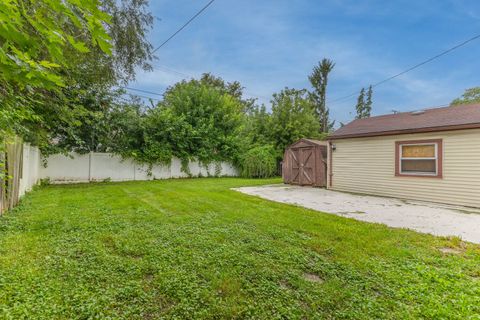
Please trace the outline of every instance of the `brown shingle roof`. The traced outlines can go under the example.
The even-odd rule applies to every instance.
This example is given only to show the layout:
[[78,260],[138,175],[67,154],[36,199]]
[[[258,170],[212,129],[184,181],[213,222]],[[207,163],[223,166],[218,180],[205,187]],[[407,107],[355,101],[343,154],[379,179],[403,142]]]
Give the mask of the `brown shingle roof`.
[[467,105],[437,108],[414,112],[406,112],[395,114],[377,116],[364,119],[357,119],[340,128],[328,137],[328,139],[335,139],[400,134],[455,130],[461,129],[480,128],[480,104]]
[[303,138],[300,140],[305,140],[317,145],[322,145],[320,146],[326,145],[326,142],[325,141],[312,139],[307,138]]

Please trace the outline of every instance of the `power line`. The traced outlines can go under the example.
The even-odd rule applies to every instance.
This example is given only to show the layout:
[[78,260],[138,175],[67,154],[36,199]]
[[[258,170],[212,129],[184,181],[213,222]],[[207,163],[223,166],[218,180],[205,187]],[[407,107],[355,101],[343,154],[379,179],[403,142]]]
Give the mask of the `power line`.
[[[392,109],[391,112],[392,114],[405,113],[409,113],[422,110],[423,111],[440,108],[447,107],[451,106],[451,103],[447,103],[443,104],[434,106],[416,107],[415,109],[407,110],[409,111],[403,111]],[[358,119],[354,118],[353,119],[347,120],[343,123],[347,124]],[[390,114],[380,114],[382,115],[377,115],[371,117],[383,116],[388,115]]]
[[[162,71],[186,78],[191,78],[195,80],[196,76],[175,70],[171,68],[164,66],[157,65],[153,65],[153,69],[161,70]],[[244,94],[247,96],[255,98],[268,100],[271,98],[260,95],[254,93],[250,93],[245,91]]]
[[[118,86],[121,88],[128,90],[141,92],[149,94],[161,96],[162,96],[163,98],[164,94],[156,92],[141,89],[131,88],[132,87]],[[256,95],[250,95],[252,94],[245,93],[245,95],[255,98],[258,98],[269,99],[269,98]],[[161,101],[161,99],[153,98],[136,94],[132,94],[140,97],[147,98],[155,100]]]
[[[408,68],[405,70],[387,78],[380,81],[372,85],[372,87],[376,87],[387,82],[407,73],[424,65],[445,55],[471,42],[479,38],[480,38],[480,34],[475,36],[456,45],[438,54],[419,63],[413,66]],[[329,103],[335,102],[347,99],[358,94],[358,92],[353,92],[351,94],[331,100]]]
[[[126,93],[124,94],[129,94],[129,95],[143,98],[148,99],[159,101],[163,101],[161,99],[155,98],[150,97],[138,94],[132,93],[128,92],[130,93]],[[133,89],[129,89],[125,87],[120,87],[122,88],[130,90],[135,90]]]
[[182,26],[174,33],[167,39],[155,49],[152,51],[152,55],[154,53],[161,48],[166,44],[179,33],[196,18],[212,4],[215,0],[211,0],[200,10]]
[[164,94],[159,93],[145,90],[141,89],[132,88],[130,87],[124,87],[122,86],[121,88],[133,91],[136,91],[145,93],[154,95],[163,96]]
[[170,68],[164,67],[166,66],[153,65],[153,68],[156,69],[166,72],[174,74],[182,77],[191,78],[195,78],[194,76],[190,75],[187,74],[176,70],[174,70]]

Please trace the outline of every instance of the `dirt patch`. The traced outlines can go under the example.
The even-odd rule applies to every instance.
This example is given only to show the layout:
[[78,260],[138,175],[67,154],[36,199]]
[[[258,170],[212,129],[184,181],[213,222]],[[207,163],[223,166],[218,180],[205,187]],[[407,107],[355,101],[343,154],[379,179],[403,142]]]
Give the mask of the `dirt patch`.
[[281,288],[285,290],[291,290],[292,288],[289,282],[285,280],[281,280],[280,283],[279,282]]
[[144,280],[148,282],[150,282],[154,279],[154,275],[152,273],[148,273],[144,275]]
[[311,273],[304,273],[303,275],[304,279],[310,282],[317,283],[322,283],[325,281],[322,278],[315,274]]
[[463,251],[460,249],[455,248],[443,247],[444,248],[439,248],[439,252],[440,251],[445,254],[457,254],[457,255],[462,253]]

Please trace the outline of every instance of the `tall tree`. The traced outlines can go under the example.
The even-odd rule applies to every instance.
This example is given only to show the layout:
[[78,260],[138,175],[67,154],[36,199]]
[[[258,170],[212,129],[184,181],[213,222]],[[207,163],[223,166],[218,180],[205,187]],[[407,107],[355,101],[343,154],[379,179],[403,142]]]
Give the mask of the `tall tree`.
[[372,107],[373,101],[373,90],[372,85],[370,85],[367,92],[366,96],[366,100],[363,114],[364,118],[367,118],[371,116]]
[[278,159],[281,159],[284,151],[286,147],[301,138],[316,138],[320,137],[320,124],[316,116],[315,107],[306,90],[299,90],[286,88],[279,93],[274,93],[272,101],[272,112],[270,122],[269,136],[276,150]]
[[356,110],[357,116],[356,114],[356,119],[360,119],[365,118],[364,114],[365,110],[365,90],[366,89],[362,88],[359,95],[357,99]]
[[270,127],[271,115],[267,111],[265,105],[262,104],[261,106],[254,106],[251,111],[247,115],[245,121],[243,133],[246,139],[245,143],[244,143],[247,148],[251,147],[253,145],[257,145],[261,146],[270,143],[269,129]]
[[203,84],[217,89],[224,93],[228,94],[240,101],[243,106],[244,113],[249,113],[253,111],[254,106],[256,99],[248,98],[244,98],[244,87],[237,81],[227,82],[220,77],[215,76],[209,73],[203,73],[199,81],[199,82]]
[[86,1],[66,0],[62,1],[50,0],[11,0],[1,2],[0,7],[1,22],[0,27],[0,139],[8,132],[19,131],[23,129],[22,124],[23,120],[37,121],[41,118],[34,108],[41,96],[55,97],[59,93],[61,88],[66,87],[69,74],[67,70],[74,66],[76,61],[69,58],[73,55],[82,57],[94,50],[101,52],[107,56],[111,53],[111,37],[107,34],[106,27],[110,22],[110,16],[100,9],[100,3],[94,0]]
[[145,125],[145,145],[138,148],[140,160],[152,162],[158,160],[163,161],[171,159],[171,155],[175,155],[182,160],[184,166],[190,158],[205,164],[215,161],[232,160],[237,154],[239,147],[239,136],[243,119],[242,106],[238,99],[211,86],[206,85],[194,80],[180,82],[167,89],[162,102],[154,109],[147,113]]
[[318,119],[320,126],[320,132],[326,133],[330,131],[334,125],[334,121],[330,122],[329,115],[329,109],[326,104],[326,98],[328,81],[328,77],[330,73],[334,68],[335,64],[331,59],[324,58],[318,65],[314,67],[312,72],[309,78],[311,84],[314,90],[310,95],[312,100],[314,104],[314,109]]
[[480,87],[473,87],[475,88],[471,88],[467,89],[461,97],[453,100],[451,103],[452,106],[468,104],[476,103],[480,103]]
[[[30,142],[39,146],[45,155],[58,152],[75,150],[80,151],[104,150],[105,146],[101,141],[103,133],[108,129],[109,124],[106,120],[113,109],[117,110],[125,105],[118,96],[123,92],[112,90],[113,86],[120,85],[135,79],[135,71],[139,69],[147,70],[151,69],[150,63],[153,58],[151,52],[152,47],[147,38],[147,32],[152,27],[153,17],[147,10],[148,2],[144,0],[101,0],[99,6],[102,11],[107,12],[111,18],[106,30],[111,46],[111,54],[107,54],[92,45],[83,33],[75,31],[74,36],[77,41],[82,41],[87,51],[82,54],[71,50],[64,50],[64,54],[71,63],[61,69],[65,85],[54,94],[35,92],[35,102],[29,105],[37,116],[37,121],[24,121],[23,125],[25,129],[22,135]],[[54,146],[50,141],[57,141]]]

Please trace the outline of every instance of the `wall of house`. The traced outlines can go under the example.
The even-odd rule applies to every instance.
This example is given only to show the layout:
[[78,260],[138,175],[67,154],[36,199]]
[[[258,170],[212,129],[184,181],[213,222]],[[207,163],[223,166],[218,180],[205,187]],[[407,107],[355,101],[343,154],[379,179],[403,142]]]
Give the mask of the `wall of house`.
[[[467,206],[480,207],[480,129],[433,133],[411,134],[364,138],[342,139],[331,141],[336,145],[336,150],[328,154],[332,158],[332,182],[328,181],[329,188],[336,190],[427,201]],[[443,179],[420,177],[395,177],[395,141],[422,140],[424,139],[443,139]]]
[[[49,178],[52,183],[65,183],[109,180],[114,181],[149,180],[158,179],[181,178],[188,177],[188,174],[181,170],[181,161],[177,158],[173,158],[170,166],[154,165],[151,169],[146,165],[142,165],[128,159],[123,159],[119,156],[107,153],[92,153],[83,155],[74,154],[70,156],[60,155],[49,156],[46,160],[47,167],[40,166],[40,177],[43,179]],[[238,172],[231,164],[223,162],[219,164],[218,171],[216,164],[211,164],[207,167],[202,166],[197,162],[193,161],[189,163],[189,170],[192,176],[196,177],[201,176],[237,176]]]

